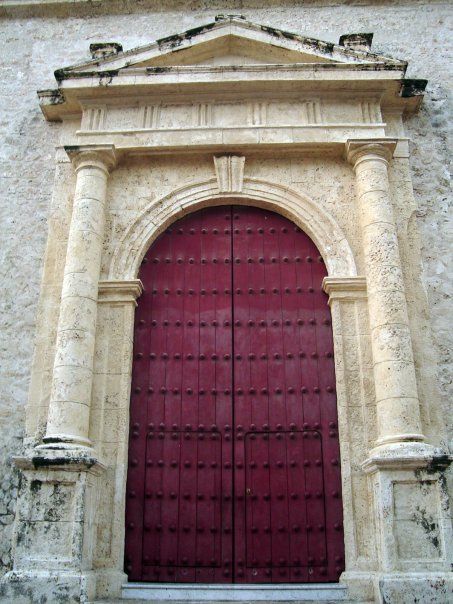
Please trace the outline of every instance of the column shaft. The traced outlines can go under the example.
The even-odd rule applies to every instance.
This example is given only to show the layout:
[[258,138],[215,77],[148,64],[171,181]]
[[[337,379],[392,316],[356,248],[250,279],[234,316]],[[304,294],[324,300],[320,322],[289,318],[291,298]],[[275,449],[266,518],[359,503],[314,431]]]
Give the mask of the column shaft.
[[81,151],[74,155],[77,177],[64,274],[57,337],[52,386],[46,433],[44,443],[68,443],[74,445],[89,445],[89,419],[93,371],[98,289],[104,232],[106,193],[109,168],[112,163],[112,152]]
[[385,144],[365,144],[360,146],[349,148],[349,157],[355,168],[357,195],[359,205],[367,286],[377,410],[378,436],[377,444],[395,443],[424,440],[422,432],[414,362],[405,291],[396,228],[390,195],[387,166],[392,153]]

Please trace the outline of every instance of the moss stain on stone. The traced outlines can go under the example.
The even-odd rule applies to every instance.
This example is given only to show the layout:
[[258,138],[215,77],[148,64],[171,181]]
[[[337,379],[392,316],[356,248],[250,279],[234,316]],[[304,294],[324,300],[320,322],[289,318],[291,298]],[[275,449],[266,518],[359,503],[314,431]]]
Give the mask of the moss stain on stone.
[[416,509],[412,516],[412,520],[417,524],[422,527],[426,534],[429,540],[435,548],[440,552],[438,533],[438,525],[432,516],[428,514],[426,509],[419,506],[417,506]]

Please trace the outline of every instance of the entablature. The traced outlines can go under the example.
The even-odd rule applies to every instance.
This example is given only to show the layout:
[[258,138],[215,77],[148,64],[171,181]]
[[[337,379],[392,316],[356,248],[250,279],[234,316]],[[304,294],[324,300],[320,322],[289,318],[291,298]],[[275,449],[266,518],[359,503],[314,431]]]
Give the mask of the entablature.
[[96,50],[91,61],[55,71],[60,88],[38,92],[42,109],[48,121],[73,121],[71,140],[64,140],[61,144],[113,144],[116,149],[131,152],[165,152],[177,149],[223,150],[231,145],[241,149],[258,147],[342,146],[351,138],[379,138],[396,134],[386,130],[385,115],[398,115],[415,110],[420,102],[426,80],[405,80],[406,62],[370,52],[372,34],[355,34],[355,46],[346,46],[351,36],[342,36],[339,46],[248,22],[239,16],[219,16],[214,23],[172,36],[143,47],[123,52],[121,45],[115,43],[101,44],[101,54]]

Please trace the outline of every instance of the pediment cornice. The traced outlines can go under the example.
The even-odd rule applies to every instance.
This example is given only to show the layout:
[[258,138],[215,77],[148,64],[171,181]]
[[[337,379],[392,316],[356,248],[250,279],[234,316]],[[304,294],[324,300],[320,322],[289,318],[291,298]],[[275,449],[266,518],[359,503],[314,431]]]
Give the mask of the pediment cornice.
[[227,56],[232,45],[246,56],[250,52],[257,51],[254,57],[257,63],[285,64],[290,63],[345,64],[354,65],[367,64],[391,66],[404,71],[408,64],[404,61],[372,52],[367,45],[372,38],[372,34],[355,34],[368,40],[365,46],[355,43],[345,46],[345,39],[349,36],[342,36],[342,45],[304,36],[272,27],[251,22],[238,15],[218,15],[214,21],[158,40],[150,44],[123,51],[121,45],[112,46],[113,52],[105,54],[101,52],[98,44],[91,60],[79,63],[56,71],[56,77],[61,80],[73,77],[84,72],[97,73],[104,71],[121,70],[137,67],[178,66],[197,63],[204,64],[212,55]]
[[[119,43],[92,44],[92,60],[55,71],[58,89],[39,91],[40,104],[46,119],[54,121],[81,114],[87,103],[130,105],[140,99],[153,103],[156,98],[172,98],[184,96],[194,102],[218,98],[230,99],[251,96],[263,98],[284,98],[336,94],[354,99],[371,94],[380,98],[381,106],[392,106],[402,112],[415,111],[422,96],[426,80],[405,80],[406,62],[370,52],[372,34],[359,34],[341,37],[343,45],[321,41],[250,22],[236,16],[220,17],[214,22],[157,41],[139,48],[123,51]],[[351,46],[344,46],[349,39]]]

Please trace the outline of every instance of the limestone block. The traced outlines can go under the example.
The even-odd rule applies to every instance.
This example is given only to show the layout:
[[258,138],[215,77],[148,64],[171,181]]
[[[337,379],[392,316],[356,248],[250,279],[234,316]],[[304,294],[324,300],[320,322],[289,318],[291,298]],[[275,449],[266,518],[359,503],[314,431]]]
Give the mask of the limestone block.
[[385,160],[376,159],[365,160],[357,165],[356,183],[359,199],[365,192],[372,191],[388,193],[389,189],[387,170],[387,166]]
[[98,287],[98,283],[93,283],[92,277],[84,272],[73,272],[75,273],[65,274],[62,291],[61,298],[71,297],[88,298],[97,301]]
[[418,398],[414,398],[399,396],[397,406],[395,403],[396,398],[388,398],[377,401],[377,415],[379,439],[380,442],[406,440],[412,440],[418,434],[419,426],[419,405]]
[[[409,365],[413,361],[411,345],[411,336],[407,325],[400,322],[392,324],[382,322],[380,326],[374,328],[371,335],[371,339],[374,353],[374,363],[376,364],[385,361],[402,361]],[[394,364],[395,371],[399,368],[399,364]],[[405,371],[404,375],[408,375]]]
[[99,235],[91,231],[78,231],[77,236],[69,239],[68,243],[67,256],[65,270],[65,275],[75,273],[85,273],[86,277],[96,281],[96,276],[99,272],[100,256],[102,245],[102,240]]
[[383,223],[371,223],[364,226],[363,233],[363,242],[367,258],[369,263],[377,263],[385,265],[389,264],[393,266],[397,263],[399,264],[399,259],[398,242],[394,226]]
[[367,287],[368,291],[375,292],[388,290],[404,292],[404,282],[401,268],[399,264],[395,265],[386,265],[382,266],[371,264],[367,267]]
[[[369,309],[370,316],[369,323],[373,334],[383,326],[389,327],[395,325],[402,325],[407,326],[408,319],[405,293],[399,289],[395,290],[388,288],[376,289],[370,288]],[[375,359],[377,363],[380,359],[380,352]],[[406,331],[410,333],[408,326]]]
[[106,196],[106,187],[105,170],[94,166],[83,167],[78,173],[77,176],[75,191],[75,198],[76,202],[81,199],[89,199],[101,201],[103,204]]
[[376,400],[380,401],[386,398],[395,398],[399,397],[410,398],[417,398],[417,389],[416,384],[412,377],[412,364],[402,361],[383,361],[376,364],[374,370],[376,396]]
[[97,199],[85,197],[76,200],[74,203],[72,219],[78,230],[83,231],[91,231],[103,239],[104,236],[104,224],[105,220],[104,213],[104,201]]
[[79,368],[92,369],[92,359],[95,342],[95,335],[89,331],[73,329],[59,330],[57,341],[54,368],[67,366],[69,368],[75,367]]
[[363,224],[384,223],[393,224],[394,220],[394,214],[392,206],[389,202],[387,191],[380,191],[368,190],[360,193],[360,198],[361,204],[360,213]]
[[76,439],[82,442],[87,439],[89,423],[89,405],[81,403],[66,400],[60,401],[55,398],[55,404],[49,406],[47,426],[47,435],[52,436],[56,435],[63,441],[71,441],[71,435]]
[[52,391],[56,401],[78,401],[82,404],[89,405],[91,396],[90,392],[91,388],[87,388],[87,384],[90,384],[92,376],[92,368],[76,367],[70,369],[66,366],[54,367],[52,383]]
[[61,308],[59,323],[61,330],[73,329],[77,331],[83,331],[90,332],[96,319],[97,304],[93,299],[85,297],[77,297],[64,295],[65,303]]
[[440,504],[437,489],[437,482],[433,480],[414,483],[396,483],[393,487],[394,511],[394,531],[398,557],[402,559],[425,558],[429,560],[442,557],[443,544],[441,538],[438,521],[439,506]]
[[383,602],[397,602],[400,604],[411,604],[417,600],[426,604],[446,604],[451,601],[453,594],[453,581],[451,574],[429,573],[421,573],[411,572],[404,574],[385,575],[380,580],[380,595]]

